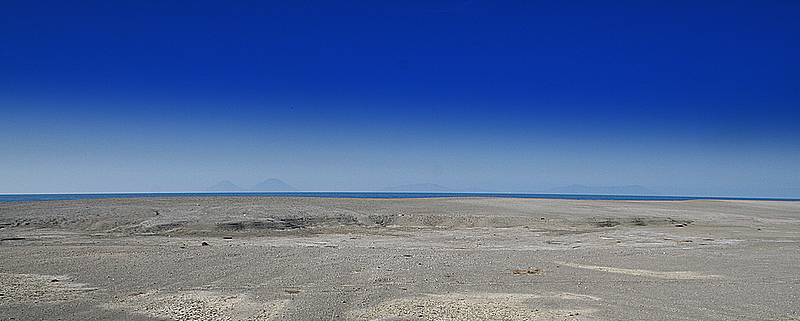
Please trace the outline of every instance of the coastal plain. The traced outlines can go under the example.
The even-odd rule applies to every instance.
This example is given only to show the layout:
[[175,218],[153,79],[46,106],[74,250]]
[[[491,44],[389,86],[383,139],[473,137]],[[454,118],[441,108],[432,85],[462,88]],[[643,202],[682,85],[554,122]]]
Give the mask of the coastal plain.
[[370,199],[295,197],[178,197],[170,198],[130,198],[0,203],[0,320],[350,320],[354,321],[515,320],[800,320],[800,202],[737,200],[650,201],[612,201],[466,197],[399,199]]

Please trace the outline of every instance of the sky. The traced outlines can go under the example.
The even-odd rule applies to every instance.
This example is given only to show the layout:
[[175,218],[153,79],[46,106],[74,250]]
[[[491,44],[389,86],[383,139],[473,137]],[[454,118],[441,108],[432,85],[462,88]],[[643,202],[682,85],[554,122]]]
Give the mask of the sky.
[[573,184],[592,186],[640,185],[663,195],[800,197],[800,1],[315,1],[10,1],[0,4],[0,193],[162,192],[203,190],[225,179],[246,188],[272,177],[305,191],[369,191],[397,185],[431,183],[453,188],[509,192],[535,192]]

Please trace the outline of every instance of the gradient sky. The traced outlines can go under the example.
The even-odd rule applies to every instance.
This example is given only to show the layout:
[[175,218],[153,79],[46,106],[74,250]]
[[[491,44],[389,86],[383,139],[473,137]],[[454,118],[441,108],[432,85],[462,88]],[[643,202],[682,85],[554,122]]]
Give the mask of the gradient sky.
[[457,189],[473,188],[509,192],[531,192],[574,184],[593,186],[642,185],[660,194],[800,198],[800,1],[393,1],[139,1],[8,1],[0,4],[0,193],[198,191],[226,179],[247,188],[273,176],[302,190],[376,190],[401,184],[434,183]]

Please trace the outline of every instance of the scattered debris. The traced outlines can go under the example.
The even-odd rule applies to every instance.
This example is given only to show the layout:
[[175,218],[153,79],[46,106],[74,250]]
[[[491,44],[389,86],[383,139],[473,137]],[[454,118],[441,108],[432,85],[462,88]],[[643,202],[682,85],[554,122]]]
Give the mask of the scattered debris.
[[516,275],[521,275],[540,274],[542,270],[538,269],[530,269],[526,270],[518,269],[507,269],[511,272]]
[[603,220],[605,221],[592,222],[591,224],[596,227],[613,227],[621,224],[620,222],[611,220]]

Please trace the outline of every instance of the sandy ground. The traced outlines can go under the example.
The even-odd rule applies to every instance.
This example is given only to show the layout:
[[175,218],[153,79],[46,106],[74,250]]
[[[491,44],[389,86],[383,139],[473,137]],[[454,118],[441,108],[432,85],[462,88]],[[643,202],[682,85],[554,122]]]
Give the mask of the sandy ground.
[[509,320],[800,320],[800,202],[750,201],[682,201],[668,202],[469,198],[406,199],[257,198],[136,198],[128,199],[0,203],[0,320]]

